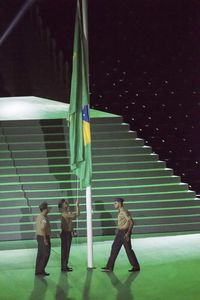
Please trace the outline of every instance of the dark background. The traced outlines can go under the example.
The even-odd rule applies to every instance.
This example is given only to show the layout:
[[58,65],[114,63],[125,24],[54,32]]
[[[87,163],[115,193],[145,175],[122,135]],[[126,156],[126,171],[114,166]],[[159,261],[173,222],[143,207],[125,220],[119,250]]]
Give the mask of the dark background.
[[[160,155],[160,159],[166,161],[168,167],[172,167],[177,175],[181,176],[183,181],[189,183],[192,189],[200,193],[200,1],[196,0],[88,0],[88,12],[90,71],[91,107],[97,109],[122,115],[125,122],[129,123],[132,130],[137,130],[138,136],[145,139],[147,144],[151,145],[154,151]],[[62,50],[70,66],[72,55],[74,23],[76,0],[41,0],[37,2],[45,25],[49,27],[56,41],[58,48]]]

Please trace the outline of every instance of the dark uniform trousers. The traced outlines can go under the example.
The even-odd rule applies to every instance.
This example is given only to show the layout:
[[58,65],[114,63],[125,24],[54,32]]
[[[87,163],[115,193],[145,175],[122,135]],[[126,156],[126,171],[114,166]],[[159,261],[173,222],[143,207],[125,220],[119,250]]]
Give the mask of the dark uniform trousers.
[[36,260],[35,274],[36,273],[43,273],[45,272],[45,268],[48,262],[50,255],[51,250],[51,246],[50,237],[48,236],[46,236],[48,243],[48,245],[45,245],[44,241],[44,237],[42,236],[37,235],[38,249]]
[[62,230],[61,235],[60,233],[61,241],[61,269],[66,269],[66,268],[68,265],[69,256],[72,239],[72,235],[71,232]]
[[123,244],[124,247],[130,263],[136,269],[140,267],[138,261],[134,252],[132,248],[131,242],[131,238],[128,242],[125,238],[126,231],[122,230],[118,230],[118,231],[112,245],[110,256],[107,263],[106,267],[112,270],[113,270],[115,262],[116,259]]

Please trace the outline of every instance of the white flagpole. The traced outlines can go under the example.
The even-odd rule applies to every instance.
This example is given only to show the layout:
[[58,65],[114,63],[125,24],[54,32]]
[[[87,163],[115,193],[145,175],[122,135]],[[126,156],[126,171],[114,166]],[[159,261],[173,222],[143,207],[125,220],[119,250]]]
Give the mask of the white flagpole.
[[93,241],[92,224],[92,213],[91,196],[91,186],[90,186],[86,188],[86,201],[87,219],[87,256],[88,268],[93,268]]
[[[86,202],[87,222],[87,265],[89,269],[93,268],[93,242],[92,223],[92,197],[91,186],[90,186],[86,188]],[[88,32],[87,13],[87,0],[82,0],[82,9],[83,23],[84,43],[84,47],[86,51],[85,56],[86,54],[86,61],[88,80],[88,93],[89,91],[89,66],[88,47]]]

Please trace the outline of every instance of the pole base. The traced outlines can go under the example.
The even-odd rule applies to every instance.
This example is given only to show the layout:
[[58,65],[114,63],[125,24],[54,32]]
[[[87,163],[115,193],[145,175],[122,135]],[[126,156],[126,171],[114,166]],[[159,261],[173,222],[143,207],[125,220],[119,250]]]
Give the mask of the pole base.
[[87,267],[88,272],[89,271],[91,271],[97,268],[95,267]]

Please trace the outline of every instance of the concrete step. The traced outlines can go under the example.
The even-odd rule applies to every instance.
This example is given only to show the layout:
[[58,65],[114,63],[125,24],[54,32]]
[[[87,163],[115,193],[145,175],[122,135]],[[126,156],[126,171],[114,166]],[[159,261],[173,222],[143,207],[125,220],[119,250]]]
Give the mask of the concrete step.
[[[156,161],[154,162],[136,162],[122,163],[124,162],[118,163],[95,163],[93,164],[93,168],[94,172],[99,171],[123,170],[127,170],[158,169],[164,169],[165,167],[165,162],[160,161]],[[39,174],[47,172],[62,172],[71,173],[70,169],[70,165],[66,165],[58,164],[56,165],[45,165],[23,166],[17,166],[17,172],[19,174]],[[1,174],[9,174],[9,172],[13,172],[16,171],[15,167],[9,166],[2,166],[4,167],[0,167],[0,170]]]
[[118,163],[99,163],[93,164],[93,170],[96,171],[101,171],[122,170],[136,170],[141,171],[139,170],[156,169],[164,169],[166,166],[165,162],[161,161],[148,162],[142,161],[144,162],[136,162],[122,163],[124,162]]
[[[65,165],[69,164],[69,157],[68,157],[62,156],[64,157],[53,157],[39,158],[41,157],[35,158],[22,158],[24,159],[16,158],[5,158],[0,159],[0,167],[5,166],[13,166],[13,165],[17,167],[20,166],[24,166],[45,165],[58,165],[62,164]],[[106,156],[96,156],[92,157],[93,163],[107,163],[124,162],[122,163],[129,162],[142,162],[146,161],[149,162],[154,161],[158,161],[158,155],[154,154],[149,154],[151,155],[145,154],[147,155],[120,155],[112,156],[114,155]]]
[[186,223],[199,223],[200,225],[200,221],[199,219],[200,215],[198,214],[194,215],[189,215],[175,216],[159,217],[159,216],[152,218],[153,217],[149,217],[143,218],[145,217],[140,218],[136,218],[136,221],[135,221],[138,226],[143,225],[150,225],[148,226],[155,225],[173,224]]
[[[42,132],[35,134],[37,133],[15,134],[11,134],[4,136],[5,135],[0,135],[0,143],[5,143],[3,142],[10,143],[22,143],[26,142],[30,143],[45,141],[43,142],[54,141],[52,142],[59,141],[69,141],[69,134],[65,132],[60,133],[54,132],[56,133],[47,133]],[[117,132],[112,132],[112,139],[119,139],[123,140],[124,139],[128,139],[137,138],[137,136],[136,132],[130,131],[127,132],[123,131],[119,131]],[[103,140],[107,139],[111,140],[111,133],[109,132],[95,132],[93,133],[92,134],[92,142],[98,141],[99,139],[103,139]]]
[[151,168],[153,169],[149,169],[131,170],[117,170],[99,171],[93,171],[93,178],[96,179],[104,179],[128,177],[135,178],[141,177],[164,176],[173,175],[173,170],[168,168],[161,169]]
[[[189,199],[184,199],[184,200],[176,198],[175,199],[159,200],[160,199],[155,200],[143,201],[142,200],[136,201],[131,201],[131,200],[124,202],[126,203],[126,207],[132,212],[133,218],[135,215],[135,210],[139,210],[140,211],[141,209],[148,210],[154,209],[158,210],[163,209],[172,209],[176,210],[176,208],[185,208],[185,209],[194,207],[195,208],[200,206],[200,199],[198,200],[193,198]],[[114,205],[113,206],[114,200],[113,198],[113,202],[105,202],[98,200],[100,201],[95,201],[93,205],[94,209],[96,212],[105,210],[106,212],[111,211],[113,211]],[[57,207],[56,208],[52,207],[52,211],[56,211]]]
[[[193,215],[196,216],[200,216],[200,206],[189,206],[187,207],[177,207],[179,208],[170,207],[163,209],[164,208],[138,209],[131,209],[129,210],[134,219],[135,220],[139,220],[148,219],[155,216],[155,219],[158,219],[167,217],[172,218],[189,216]],[[35,218],[38,213],[38,207],[29,208],[27,207],[23,207],[17,208],[16,209],[10,208],[1,208],[0,222],[2,224],[19,222],[24,221],[22,222],[27,222],[31,220],[35,220]],[[116,214],[116,210],[112,209],[108,209],[106,205],[103,210],[94,210],[92,215],[93,221],[98,220],[96,219],[103,220],[114,220],[117,224]],[[60,221],[60,214],[56,205],[54,208],[50,206],[50,212],[49,217],[50,221]],[[81,207],[81,214],[78,221],[86,222],[86,207]],[[71,207],[72,211],[74,210],[74,207]],[[135,221],[137,225],[139,221]]]
[[[1,174],[0,176],[2,184],[4,183],[17,182],[28,182],[32,181],[33,182],[49,180],[61,180],[70,181],[72,180],[76,182],[78,181],[76,176],[74,174],[63,172],[54,172],[50,173],[34,173],[36,174],[29,173],[31,174],[20,173],[20,181],[19,178],[19,174],[15,173],[7,174]],[[151,177],[159,176],[160,177],[170,176],[174,175],[172,169],[152,169],[148,170],[142,170],[140,171],[136,170],[130,171],[124,170],[112,171],[100,172],[102,171],[93,172],[93,179],[96,180],[119,179],[117,178],[128,178],[130,175],[130,178]]]
[[[69,144],[67,141],[66,143],[62,141],[51,142],[45,141],[35,142],[29,141],[31,142],[19,142],[21,143],[15,142],[10,142],[9,144],[9,148],[11,151],[16,150],[31,150],[52,149],[56,149],[58,148],[63,149],[67,149],[69,148]],[[92,141],[92,147],[104,148],[105,147],[111,147],[118,146],[119,144],[119,140],[117,139],[113,139],[105,140],[107,139],[104,139],[100,140]],[[138,147],[140,146],[144,146],[144,141],[141,139],[135,138],[137,139],[126,139],[120,140],[120,147],[134,146]],[[0,143],[0,150],[7,150],[8,146],[4,143]]]
[[[187,199],[194,200],[196,195],[194,191],[189,190],[187,191],[175,191],[167,192],[159,193],[161,192],[143,193],[134,193],[130,194],[124,193],[119,194],[118,191],[114,191],[112,195],[92,195],[93,201],[104,201],[112,203],[116,197],[123,197],[127,202],[130,201],[139,201],[137,202],[143,201],[147,202],[151,201],[160,201],[171,200],[173,201],[177,199]],[[73,196],[69,194],[62,194],[61,196],[57,197],[32,197],[28,199],[31,201],[32,205],[39,205],[42,201],[46,201],[52,204],[57,204],[59,200],[65,197],[70,201],[75,200],[78,198],[81,202],[86,200],[85,199],[85,195],[80,195],[79,193],[75,196]],[[6,201],[3,197],[2,197],[1,202]]]
[[0,151],[6,151],[4,150],[8,151],[8,147],[7,143],[0,143]]
[[[136,226],[134,230],[134,234],[138,234],[149,235],[158,233],[160,234],[165,233],[169,233],[175,232],[184,234],[185,233],[198,232],[199,230],[199,224],[197,223],[192,223],[190,224],[177,224],[175,225],[171,224],[167,224],[162,228],[163,227],[159,225],[151,226]],[[35,239],[35,230],[31,229],[33,230],[9,231],[9,235],[7,232],[3,233],[0,232],[0,241],[17,240],[21,240]],[[96,236],[103,236],[101,235],[113,236],[115,232],[115,229],[114,224],[113,226],[99,227],[94,227],[93,230],[93,235]],[[53,229],[52,232],[52,237],[57,238],[59,238],[60,229]],[[86,229],[84,228],[79,228],[78,231],[79,236],[82,237],[81,236],[85,237],[86,235]]]
[[[36,182],[30,181],[29,182],[23,181],[19,182],[19,177],[17,182],[8,182],[8,180],[3,183],[1,180],[0,187],[0,191],[4,191],[20,189],[23,187],[25,190],[44,189],[44,190],[48,189],[77,188],[77,181],[57,180],[53,179],[48,181],[38,181],[37,177],[36,176],[35,181]],[[121,178],[114,180],[110,179],[102,180],[93,180],[92,183],[92,188],[96,188],[104,186],[105,187],[115,187],[131,185],[133,186],[137,185],[141,185],[146,186],[144,185],[161,184],[169,184],[180,183],[180,177],[176,176],[170,177],[165,177],[161,178],[163,177],[147,178],[145,181],[145,178],[133,179],[135,178]]]
[[146,234],[148,229],[148,232],[149,234],[154,233],[158,233],[162,234],[175,232],[180,233],[195,232],[199,232],[199,228],[200,224],[195,222],[191,222],[191,223],[170,224],[157,225],[151,226],[146,225],[142,226],[138,226],[134,229],[134,233],[137,234]]
[[[20,149],[22,150],[12,150],[12,152],[11,153],[9,149],[0,151],[0,157],[3,158],[9,157],[20,158],[28,158],[49,157],[53,157],[62,156],[69,157],[69,149],[63,148],[59,148],[55,149],[44,149],[34,150],[30,149],[26,150]],[[119,147],[108,147],[103,149],[103,148],[92,147],[92,154],[93,156],[102,155],[114,155],[128,155],[132,154],[134,155],[138,154],[142,155],[146,154],[150,154],[153,152],[152,151],[151,147],[146,146],[140,147],[142,146],[136,147],[123,147],[117,146]]]
[[[135,218],[135,226],[134,231],[135,233],[135,229],[141,226],[142,227],[146,226],[146,225],[154,227],[154,226],[161,227],[166,225],[173,226],[177,225],[180,226],[180,224],[187,226],[187,225],[196,224],[200,224],[199,218],[200,214],[195,216],[179,216],[157,217],[149,217],[148,219],[142,218]],[[0,224],[0,231],[7,231],[8,233],[14,231],[22,231],[26,230],[30,231],[35,229],[35,220],[34,216],[29,216],[31,217],[27,217],[21,218],[20,222],[19,222],[17,217],[15,218],[13,217],[14,222],[12,223],[6,223]],[[106,227],[106,225],[109,225],[109,220],[102,219],[104,220],[93,219],[93,224],[94,228],[100,227],[98,229]],[[54,229],[60,230],[60,221],[59,216],[57,216],[58,220],[56,221],[51,221],[51,224],[52,230],[56,230]],[[82,229],[80,228],[86,229],[86,222],[84,219],[83,221],[79,220],[79,229]],[[111,224],[113,223],[113,228],[115,225],[115,219]]]
[[[9,135],[13,135],[22,134],[26,135],[27,134],[41,134],[64,133],[68,134],[69,132],[69,127],[67,127],[67,125],[63,120],[63,123],[59,125],[60,124],[54,125],[49,125],[35,124],[35,126],[26,125],[24,126],[17,126],[19,125],[13,126],[4,126],[0,127],[0,134]],[[122,124],[111,124],[113,123],[107,124],[99,124],[91,123],[91,133],[94,134],[99,132],[100,133],[107,132],[105,133],[112,132],[127,132],[131,129],[129,125],[124,123]]]
[[[115,192],[118,192],[118,194],[122,194],[123,193],[127,194],[152,193],[158,192],[162,193],[166,192],[185,191],[189,190],[188,189],[188,184],[184,184],[180,183],[182,184],[173,184],[145,186],[134,186],[136,187],[128,186],[103,187],[99,188],[93,188],[93,195],[111,195]],[[58,187],[54,189],[38,190],[27,190],[23,188],[24,189],[4,191],[0,191],[0,197],[5,198],[23,197],[24,193],[28,198],[43,197],[46,195],[46,197],[54,197],[64,195],[62,196],[67,195],[76,196],[77,194],[77,190],[75,187],[74,189],[70,188],[60,188]],[[80,190],[79,195],[84,195],[85,191],[81,191]]]
[[[138,203],[142,202],[142,205],[145,205],[145,203],[160,202],[172,201],[173,202],[177,200],[178,203],[181,200],[195,201],[195,192],[189,190],[187,191],[180,191],[164,192],[162,193],[158,192],[150,193],[136,193],[132,194],[120,193],[116,192],[111,195],[97,195],[93,194],[92,198],[94,203],[105,202],[110,202],[112,206],[116,197],[123,197],[127,203],[134,201],[134,203]],[[51,205],[56,205],[60,199],[67,198],[69,202],[76,201],[77,197],[81,203],[85,201],[85,195],[77,194],[75,196],[70,193],[60,193],[60,195],[52,196],[48,197],[44,195],[37,197],[28,197],[24,193],[24,196],[18,197],[12,197],[13,195],[11,194],[6,198],[1,195],[0,204],[1,207],[7,207],[8,205],[19,206],[27,205],[27,202],[29,202],[31,206],[39,206],[41,202],[46,201]]]
[[[52,127],[53,126],[67,126],[67,124],[66,120],[60,119],[43,119],[41,120],[16,120],[0,121],[0,127],[4,127],[2,128],[9,127],[20,127],[23,129],[24,127],[45,126],[45,127],[48,126]],[[123,123],[123,119],[121,116],[117,116],[113,115],[113,117],[108,116],[110,117],[95,118],[91,118],[91,124],[111,126],[115,126],[115,124],[122,124],[128,125],[125,123]]]

